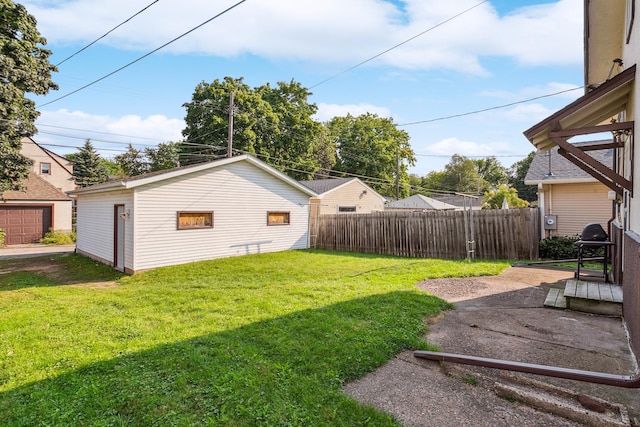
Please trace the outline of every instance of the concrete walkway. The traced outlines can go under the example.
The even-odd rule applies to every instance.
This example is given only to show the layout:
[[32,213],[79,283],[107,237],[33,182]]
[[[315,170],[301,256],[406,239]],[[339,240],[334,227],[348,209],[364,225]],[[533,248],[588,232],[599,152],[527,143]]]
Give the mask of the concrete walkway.
[[0,247],[0,260],[5,259],[35,257],[64,253],[73,253],[75,250],[75,245],[55,245],[55,246],[39,244],[26,244],[22,245],[13,245],[2,247]]
[[[347,393],[361,402],[370,404],[397,417],[406,427],[469,426],[480,427],[511,426],[636,426],[640,417],[640,391],[526,374],[514,374],[504,371],[417,359],[409,351],[400,354],[375,372],[344,387]],[[564,287],[564,282],[574,276],[572,272],[526,268],[509,268],[498,276],[455,279],[428,280],[418,285],[421,289],[454,303],[456,307],[436,319],[432,319],[426,339],[445,352],[632,376],[637,372],[637,366],[629,345],[626,330],[620,317],[601,316],[543,307],[546,294],[551,287]],[[607,414],[586,408],[577,400],[572,419],[557,415],[553,409],[536,407],[499,397],[498,392],[510,384],[521,385],[533,381],[540,383],[535,387],[526,387],[528,393],[542,394],[541,388],[555,387],[576,400],[594,398],[611,417],[603,418]],[[568,405],[554,393],[551,397],[543,397],[543,401],[564,411]],[[626,417],[615,413],[618,407],[626,413]]]

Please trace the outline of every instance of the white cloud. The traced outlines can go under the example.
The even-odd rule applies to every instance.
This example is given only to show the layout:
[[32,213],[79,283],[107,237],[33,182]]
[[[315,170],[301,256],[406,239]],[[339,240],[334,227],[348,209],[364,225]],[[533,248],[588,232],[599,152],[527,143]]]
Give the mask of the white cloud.
[[451,137],[426,146],[421,151],[422,153],[445,156],[451,156],[456,154],[464,156],[487,156],[502,155],[511,152],[511,148],[508,144],[503,142],[481,143],[470,141],[463,141],[455,137]]
[[388,108],[369,104],[346,104],[342,105],[336,104],[318,103],[318,111],[314,118],[322,123],[330,120],[335,117],[343,117],[349,114],[356,117],[367,113],[375,114],[382,118],[390,117],[391,114]]
[[90,114],[80,111],[69,111],[65,109],[54,111],[43,111],[36,123],[39,132],[33,137],[37,142],[57,153],[65,154],[77,151],[77,148],[83,145],[86,139],[90,139],[97,150],[105,157],[110,157],[127,149],[127,145],[131,144],[138,149],[150,146],[155,146],[160,142],[177,141],[182,139],[181,132],[185,125],[183,120],[169,118],[162,115],[153,115],[145,117],[134,115],[128,115],[117,117]]
[[[450,19],[476,4],[478,0],[461,0],[445,2],[438,0],[406,0],[401,10],[390,1],[370,0],[276,1],[256,0],[244,3],[167,47],[165,51],[176,53],[194,53],[227,57],[249,54],[271,59],[284,59],[353,65],[415,37],[417,37],[371,62],[407,69],[441,69],[479,75],[488,74],[482,64],[482,57],[509,57],[518,63],[529,66],[580,63],[582,59],[582,0],[565,0],[517,9],[502,17],[490,3],[485,3],[455,18]],[[107,2],[80,0],[51,3],[38,0],[29,0],[24,4],[37,19],[40,32],[55,44],[78,44],[90,42],[147,5],[148,0],[111,0]],[[235,1],[186,0],[159,2],[99,42],[119,48],[146,52],[157,48],[233,5]]]

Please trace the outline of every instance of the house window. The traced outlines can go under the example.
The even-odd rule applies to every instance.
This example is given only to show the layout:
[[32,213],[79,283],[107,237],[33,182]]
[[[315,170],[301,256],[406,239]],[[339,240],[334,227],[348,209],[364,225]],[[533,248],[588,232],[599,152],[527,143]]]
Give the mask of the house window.
[[50,175],[51,173],[51,164],[49,163],[40,163],[40,174],[43,175]]
[[338,208],[338,212],[342,213],[343,212],[356,212],[356,206],[339,206]]
[[177,226],[178,230],[190,229],[194,229],[213,228],[213,212],[186,212],[178,212],[178,222]]
[[267,212],[267,225],[271,226],[272,225],[290,225],[290,212]]

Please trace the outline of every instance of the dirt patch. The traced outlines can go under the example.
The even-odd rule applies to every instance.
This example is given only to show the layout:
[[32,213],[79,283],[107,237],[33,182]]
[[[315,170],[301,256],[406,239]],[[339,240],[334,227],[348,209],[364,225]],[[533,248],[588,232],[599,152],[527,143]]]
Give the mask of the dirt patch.
[[420,289],[450,302],[455,302],[523,289],[533,286],[541,286],[545,288],[556,286],[562,286],[566,279],[572,277],[573,273],[561,270],[545,270],[525,268],[510,268],[495,276],[460,278],[450,278],[432,279],[421,282],[415,285]]
[[59,258],[40,257],[38,258],[32,258],[12,259],[4,261],[0,264],[0,274],[4,274],[8,273],[21,271],[26,272],[42,273],[48,275],[54,275],[55,273],[59,273],[64,269],[65,265]]
[[16,272],[27,272],[41,275],[61,285],[68,285],[78,287],[96,289],[108,289],[116,286],[116,282],[112,281],[88,282],[81,282],[70,279],[67,269],[67,265],[64,261],[64,255],[59,256],[45,257],[14,258],[0,261],[0,275]]

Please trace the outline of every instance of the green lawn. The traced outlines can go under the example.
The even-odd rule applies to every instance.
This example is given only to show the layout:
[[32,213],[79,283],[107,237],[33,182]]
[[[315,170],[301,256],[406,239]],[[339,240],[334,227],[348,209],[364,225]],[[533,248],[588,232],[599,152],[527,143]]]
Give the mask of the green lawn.
[[279,253],[245,256],[158,269],[130,277],[123,276],[82,256],[72,255],[54,257],[59,270],[8,272],[13,262],[0,260],[0,319],[0,426],[182,426],[205,425],[249,426],[376,426],[397,425],[392,417],[359,404],[342,393],[342,384],[374,370],[403,349],[428,349],[422,338],[425,330],[423,319],[450,307],[446,302],[418,290],[414,284],[427,278],[496,274],[509,265],[504,262],[476,262],[431,260],[317,251],[292,251]]

